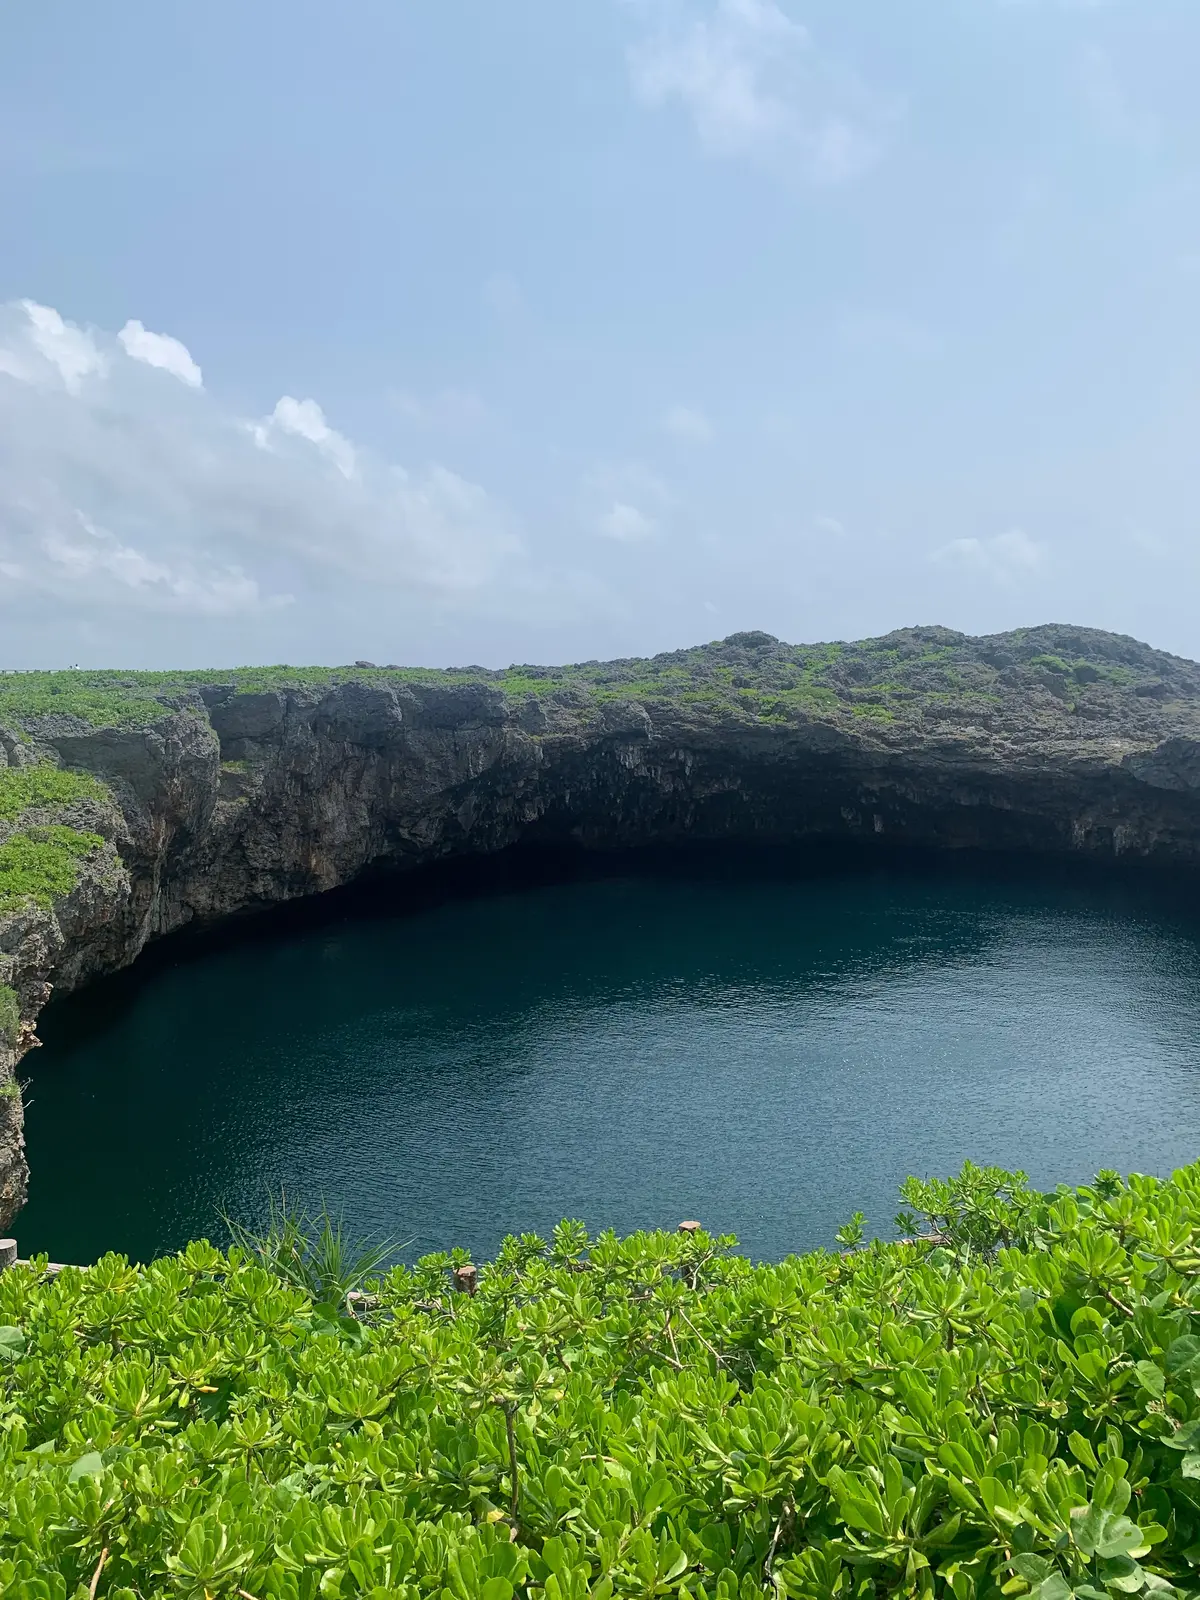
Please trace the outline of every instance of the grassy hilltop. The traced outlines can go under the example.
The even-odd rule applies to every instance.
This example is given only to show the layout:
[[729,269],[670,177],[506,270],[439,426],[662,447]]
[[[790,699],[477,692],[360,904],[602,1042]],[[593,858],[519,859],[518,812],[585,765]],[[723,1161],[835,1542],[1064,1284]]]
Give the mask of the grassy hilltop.
[[393,666],[273,667],[179,671],[85,671],[0,673],[0,725],[26,726],[48,716],[71,716],[93,725],[129,726],[150,723],[172,709],[192,705],[204,685],[230,685],[240,692],[293,689],[318,693],[347,682],[429,685],[484,682],[518,699],[556,695],[600,703],[616,699],[721,711],[751,720],[786,721],[815,715],[890,722],[952,711],[986,715],[1046,688],[1065,706],[1104,709],[1150,701],[1200,700],[1200,668],[1128,638],[1087,629],[1051,625],[977,639],[938,627],[915,628],[856,643],[790,645],[761,633],[736,634],[725,640],[656,656],[553,667],[430,669]]
[[1171,733],[1200,734],[1200,667],[1121,636],[1053,624],[980,639],[935,627],[907,629],[856,643],[790,645],[762,633],[742,633],[714,643],[648,658],[548,667],[429,669],[362,663],[347,667],[267,667],[182,671],[0,672],[0,750],[7,743],[10,765],[0,768],[0,917],[30,907],[48,908],[78,882],[81,861],[103,849],[98,810],[111,798],[96,778],[55,768],[54,738],[98,727],[137,729],[179,712],[204,717],[206,690],[248,694],[285,689],[313,701],[347,683],[411,688],[485,684],[522,710],[532,698],[556,707],[557,725],[582,726],[609,703],[639,701],[659,720],[781,729],[819,723],[868,739],[904,746],[931,736],[1063,746],[1131,740],[1149,744]]

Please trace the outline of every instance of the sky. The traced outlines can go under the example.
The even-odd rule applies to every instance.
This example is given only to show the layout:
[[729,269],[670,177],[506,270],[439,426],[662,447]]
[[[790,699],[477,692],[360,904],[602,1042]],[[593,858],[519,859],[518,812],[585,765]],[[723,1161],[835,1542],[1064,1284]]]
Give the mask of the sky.
[[857,638],[928,622],[980,633],[1056,620],[1113,629],[1200,657],[1200,16],[1192,0],[504,0],[166,3],[161,0],[43,0],[0,17],[0,667],[193,666],[290,661],[500,665],[652,654],[755,627],[793,641]]

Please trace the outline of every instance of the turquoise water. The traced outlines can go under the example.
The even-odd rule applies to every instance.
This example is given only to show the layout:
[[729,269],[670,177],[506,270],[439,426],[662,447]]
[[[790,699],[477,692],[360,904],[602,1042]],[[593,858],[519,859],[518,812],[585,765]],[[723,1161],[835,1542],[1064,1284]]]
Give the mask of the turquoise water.
[[1171,900],[1128,886],[1011,879],[1004,870],[887,868],[871,871],[632,874],[530,887],[268,933],[160,962],[143,977],[112,980],[48,1011],[44,1049],[27,1059],[32,1200],[15,1227],[21,1247],[80,1262],[111,1248],[143,1256],[219,1230],[218,1211],[254,1218],[272,1188],[313,1204],[324,1196],[359,1230],[411,1241],[406,1254],[461,1245],[486,1256],[506,1231],[547,1230],[563,1214],[624,1231],[698,1218],[766,1257],[824,1243],[856,1207],[887,1234],[905,1173],[949,1173],[966,1158],[1024,1167],[1039,1184],[1086,1180],[1101,1166],[1163,1172],[1200,1154],[1200,923]]

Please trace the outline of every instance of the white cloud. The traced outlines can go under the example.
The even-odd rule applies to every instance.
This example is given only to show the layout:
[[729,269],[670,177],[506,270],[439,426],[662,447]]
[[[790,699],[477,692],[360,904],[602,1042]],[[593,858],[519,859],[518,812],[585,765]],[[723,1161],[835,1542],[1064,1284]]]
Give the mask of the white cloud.
[[146,329],[139,320],[129,320],[118,333],[118,338],[128,356],[149,366],[166,371],[188,386],[195,388],[202,388],[202,372],[183,343],[169,335],[154,333]]
[[844,526],[838,519],[831,516],[822,514],[814,517],[814,526],[822,532],[838,537],[844,536],[845,530]]
[[818,53],[807,29],[788,15],[775,0],[625,0],[645,29],[628,52],[631,83],[640,102],[653,109],[677,102],[688,112],[703,146],[715,155],[777,158],[817,183],[837,183],[858,175],[879,157],[887,111],[855,78]]
[[583,481],[583,493],[587,522],[593,532],[618,543],[631,544],[649,540],[663,531],[663,519],[674,504],[674,496],[660,477],[640,463],[627,461],[600,466],[586,474]]
[[258,614],[307,600],[321,608],[340,596],[355,614],[373,606],[397,617],[405,607],[426,617],[440,608],[519,612],[532,595],[543,611],[554,603],[555,575],[533,572],[509,520],[484,490],[437,464],[412,472],[354,444],[333,428],[315,400],[284,396],[260,422],[238,417],[184,375],[189,369],[162,343],[149,348],[170,358],[179,383],[167,385],[147,366],[143,339],[78,329],[49,308],[21,302],[0,307],[0,573],[0,609],[55,604],[55,614],[108,617],[126,610],[206,617]]
[[931,559],[940,564],[976,573],[999,585],[1011,587],[1045,570],[1048,560],[1048,553],[1045,546],[1035,541],[1020,528],[1014,528],[985,540],[975,537],[955,539],[932,552]]
[[123,542],[79,512],[77,518],[83,537],[72,537],[70,532],[51,527],[42,541],[42,551],[49,562],[63,573],[70,584],[112,581],[118,586],[166,606],[213,617],[291,603],[292,595],[278,595],[265,602],[256,582],[236,567],[201,574],[186,568],[176,569]]
[[668,409],[662,420],[662,428],[678,440],[694,443],[706,443],[711,441],[714,435],[714,430],[708,418],[700,411],[681,405],[677,405]]
[[658,529],[657,522],[637,507],[621,500],[615,502],[597,518],[597,530],[604,536],[617,541],[627,543],[639,542],[654,536]]
[[0,373],[37,386],[60,384],[71,395],[78,395],[86,378],[103,374],[106,364],[92,333],[65,322],[56,310],[29,300],[22,300],[8,310],[23,313],[22,337],[7,346],[0,342]]
[[281,434],[302,439],[314,446],[331,461],[346,478],[354,477],[356,468],[355,451],[349,440],[329,426],[318,403],[311,398],[300,401],[286,395],[280,398],[269,417],[253,425],[252,434],[260,448],[268,450],[277,448]]

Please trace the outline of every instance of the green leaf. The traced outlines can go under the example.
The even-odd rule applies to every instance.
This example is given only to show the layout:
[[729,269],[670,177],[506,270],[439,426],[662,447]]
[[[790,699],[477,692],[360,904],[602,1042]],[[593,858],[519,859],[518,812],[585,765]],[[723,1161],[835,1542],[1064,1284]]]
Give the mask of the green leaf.
[[1019,1576],[1031,1583],[1044,1581],[1055,1570],[1052,1561],[1046,1557],[1030,1553],[1016,1555],[1010,1563],[1011,1569]]
[[1167,1372],[1172,1375],[1178,1375],[1190,1368],[1200,1359],[1200,1337],[1193,1335],[1185,1335],[1176,1339],[1168,1346],[1164,1359]]
[[863,1496],[849,1494],[840,1498],[839,1505],[842,1516],[848,1526],[883,1537],[885,1530],[885,1523],[882,1509],[878,1503]]
[[1099,1463],[1091,1442],[1076,1430],[1070,1434],[1068,1440],[1068,1447],[1077,1460],[1094,1471],[1099,1470]]
[[1139,1593],[1144,1587],[1144,1574],[1138,1563],[1127,1557],[1121,1557],[1109,1560],[1102,1560],[1099,1564],[1099,1575],[1108,1590],[1115,1589],[1120,1593]]
[[1109,1558],[1143,1553],[1150,1547],[1142,1530],[1126,1516],[1094,1504],[1081,1514],[1072,1512],[1071,1535],[1076,1548],[1087,1557],[1098,1556]]
[[68,1481],[74,1483],[85,1477],[92,1477],[100,1475],[104,1469],[104,1463],[100,1453],[93,1451],[83,1455],[73,1462],[68,1473]]
[[1100,1313],[1090,1306],[1083,1306],[1072,1314],[1070,1321],[1070,1328],[1073,1336],[1077,1337],[1082,1334],[1102,1331],[1104,1326],[1104,1320]]
[[672,1582],[677,1579],[688,1569],[689,1563],[687,1555],[680,1549],[663,1575],[663,1582]]
[[272,1497],[276,1505],[282,1510],[287,1511],[304,1495],[307,1486],[306,1475],[302,1472],[296,1472],[281,1479],[276,1483],[272,1491]]
[[18,1360],[25,1350],[25,1337],[20,1327],[7,1326],[0,1326],[0,1360],[14,1361]]
[[1151,1361],[1145,1360],[1139,1360],[1134,1367],[1139,1385],[1154,1397],[1159,1397],[1165,1392],[1165,1376],[1161,1368]]

